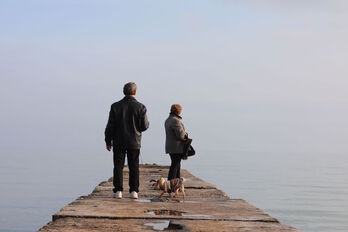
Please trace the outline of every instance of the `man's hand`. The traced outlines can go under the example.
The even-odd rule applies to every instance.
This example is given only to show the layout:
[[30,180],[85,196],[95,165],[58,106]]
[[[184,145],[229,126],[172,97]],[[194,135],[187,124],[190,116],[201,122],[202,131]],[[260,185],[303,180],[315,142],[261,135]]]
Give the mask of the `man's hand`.
[[111,145],[106,145],[106,149],[109,151],[111,151]]

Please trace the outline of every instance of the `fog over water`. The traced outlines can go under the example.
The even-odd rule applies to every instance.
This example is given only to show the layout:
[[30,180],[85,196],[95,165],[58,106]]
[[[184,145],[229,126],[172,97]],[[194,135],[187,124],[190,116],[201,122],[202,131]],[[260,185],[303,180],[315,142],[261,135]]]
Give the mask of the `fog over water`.
[[[346,231],[348,227],[340,217],[346,216],[348,204],[347,156],[348,152],[348,71],[347,67],[348,53],[348,2],[336,0],[332,1],[198,1],[1,1],[0,6],[0,100],[0,185],[4,186],[0,192],[0,231],[32,231],[45,224],[55,211],[78,196],[89,193],[96,184],[112,175],[112,154],[105,151],[104,132],[110,105],[123,97],[122,88],[126,82],[133,81],[138,85],[137,99],[147,106],[150,128],[143,134],[142,161],[168,164],[170,159],[164,154],[164,122],[171,104],[180,103],[183,107],[183,121],[197,151],[197,157],[184,163],[184,167],[218,185],[233,197],[244,198],[290,225],[299,226],[305,231]],[[301,222],[296,216],[301,208],[305,208]],[[291,212],[289,201],[299,206]],[[220,181],[219,176],[226,176],[231,182]],[[325,224],[321,218],[333,218]]]

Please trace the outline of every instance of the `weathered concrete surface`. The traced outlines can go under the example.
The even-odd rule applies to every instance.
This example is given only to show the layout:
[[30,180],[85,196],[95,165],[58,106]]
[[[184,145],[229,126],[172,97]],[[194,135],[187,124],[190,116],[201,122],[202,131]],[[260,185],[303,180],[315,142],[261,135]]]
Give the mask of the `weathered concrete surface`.
[[212,185],[194,176],[186,170],[182,170],[182,176],[186,178],[185,187],[187,197],[185,202],[182,202],[182,197],[171,199],[167,197],[159,198],[159,191],[155,190],[150,182],[151,179],[157,179],[163,176],[167,176],[169,166],[143,165],[140,169],[140,185],[139,199],[133,200],[129,198],[128,187],[128,168],[124,169],[124,188],[123,199],[116,199],[112,198],[112,184],[111,180],[99,184],[90,195],[81,197],[66,206],[54,215],[52,221],[38,231],[45,232],[62,231],[66,232],[85,231],[152,231],[156,230],[177,231],[253,231],[267,232],[280,231],[292,232],[297,230],[289,226],[281,225],[278,221],[254,206],[241,199],[232,199],[226,194]]

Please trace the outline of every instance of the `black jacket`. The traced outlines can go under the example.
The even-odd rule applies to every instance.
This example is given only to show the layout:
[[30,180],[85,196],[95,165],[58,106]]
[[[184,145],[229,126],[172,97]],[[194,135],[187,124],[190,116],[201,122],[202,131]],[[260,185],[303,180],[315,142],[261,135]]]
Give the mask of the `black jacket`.
[[149,126],[149,124],[146,113],[146,107],[131,96],[126,96],[121,100],[112,104],[107,125],[105,131],[105,141],[107,145],[111,145],[116,148],[125,149],[140,149],[141,145],[141,132],[145,131]]

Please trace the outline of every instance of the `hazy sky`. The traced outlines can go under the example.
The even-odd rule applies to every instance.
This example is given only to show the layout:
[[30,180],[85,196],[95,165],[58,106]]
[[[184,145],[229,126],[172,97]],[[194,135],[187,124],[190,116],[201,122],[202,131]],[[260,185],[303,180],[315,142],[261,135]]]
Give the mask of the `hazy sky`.
[[0,5],[0,137],[0,156],[4,157],[8,154],[32,155],[37,154],[96,154],[104,152],[104,132],[110,104],[122,98],[123,83],[134,80],[138,85],[138,100],[147,105],[150,127],[143,137],[143,152],[150,156],[164,153],[164,122],[172,103],[182,103],[184,123],[198,150],[222,150],[308,152],[348,152],[348,69],[348,1],[274,1],[270,0],[240,1],[91,1],[84,0],[29,1],[1,0]]

